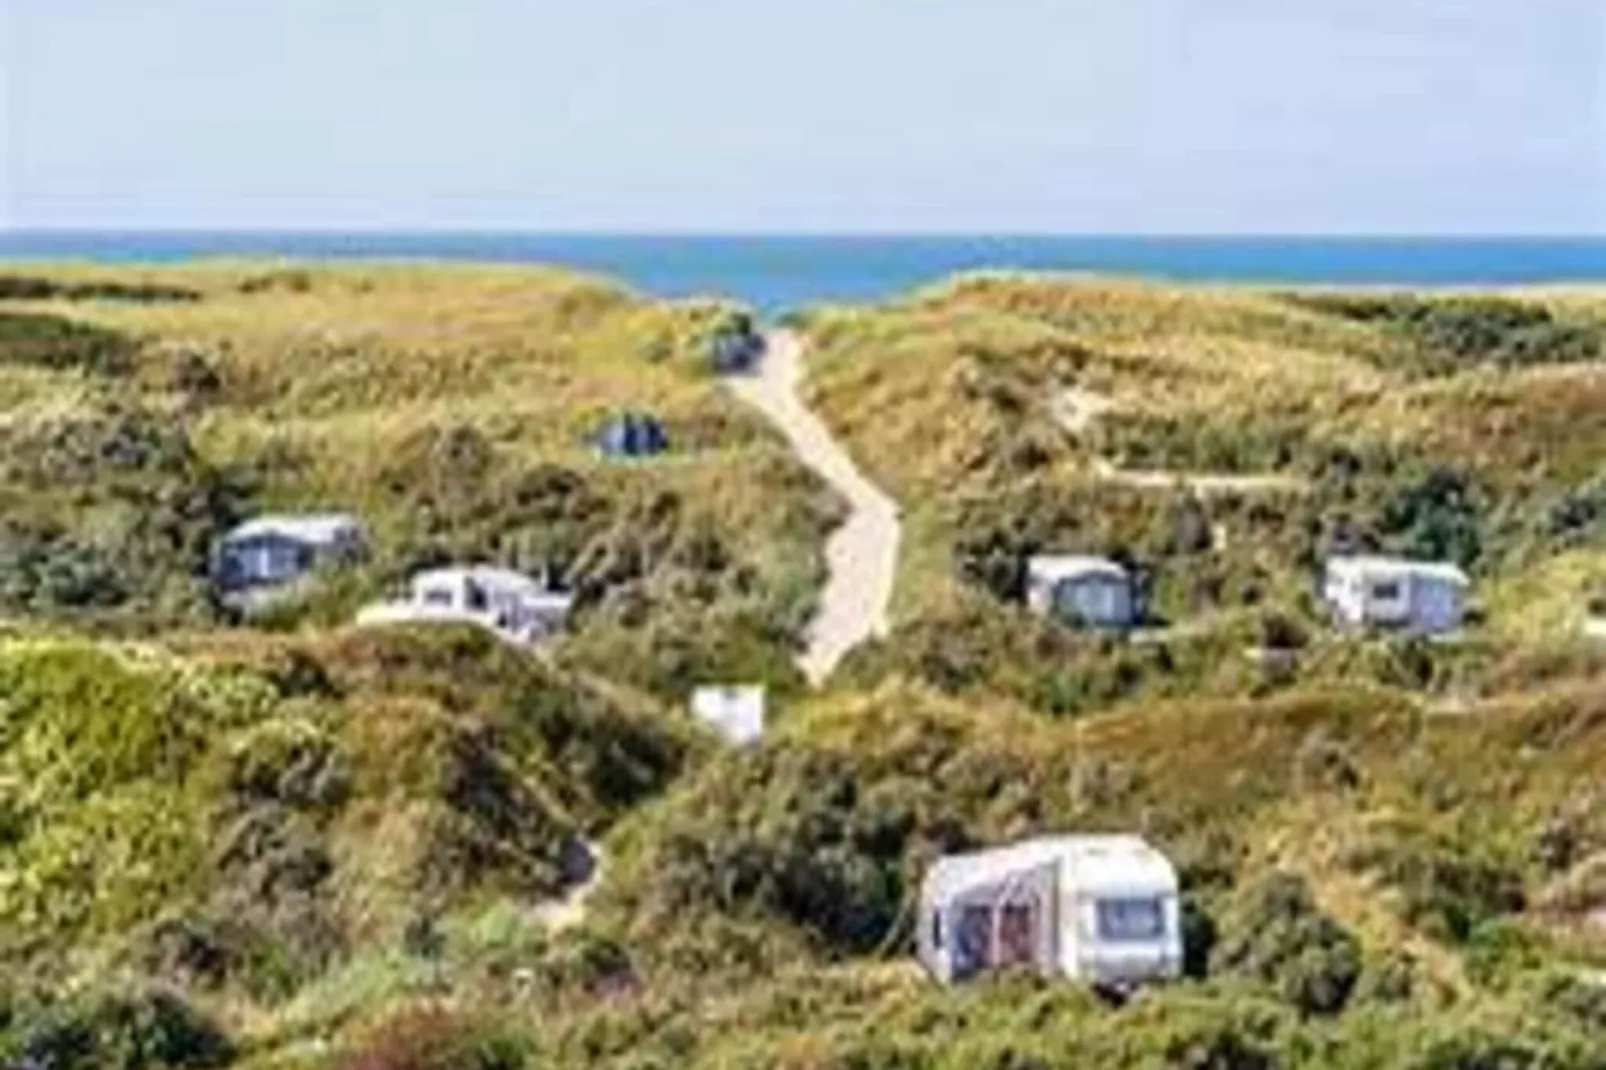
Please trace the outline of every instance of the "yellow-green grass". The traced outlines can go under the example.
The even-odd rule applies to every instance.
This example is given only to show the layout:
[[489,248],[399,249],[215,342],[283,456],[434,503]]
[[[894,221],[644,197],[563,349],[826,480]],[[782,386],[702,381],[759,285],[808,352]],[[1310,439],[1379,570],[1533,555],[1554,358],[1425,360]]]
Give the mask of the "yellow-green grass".
[[[1330,457],[1357,454],[1406,466],[1376,487],[1402,486],[1437,466],[1460,471],[1488,501],[1485,555],[1476,572],[1498,635],[1524,633],[1509,621],[1530,615],[1513,597],[1523,575],[1574,545],[1545,535],[1546,513],[1568,494],[1585,494],[1606,472],[1606,359],[1533,367],[1485,367],[1424,376],[1410,338],[1388,324],[1356,321],[1301,303],[1300,295],[1247,287],[1191,287],[1073,277],[986,275],[959,279],[882,307],[817,309],[803,319],[810,346],[807,390],[831,426],[906,509],[906,540],[895,606],[905,621],[953,607],[956,502],[984,504],[1027,484],[1109,496],[1112,516],[1124,511],[1121,488],[1098,489],[1101,465],[1198,473],[1286,474],[1309,482],[1311,501],[1279,505],[1288,535],[1305,523],[1324,525],[1377,503],[1347,501]],[[1235,556],[1251,555],[1284,600],[1312,592],[1311,563],[1289,556],[1299,540],[1276,542],[1243,517],[1256,515],[1252,504],[1219,521]],[[1606,295],[1596,290],[1532,290],[1486,295],[1522,306],[1543,306],[1568,324],[1597,325],[1606,319]],[[1068,386],[1106,398],[1110,407],[1077,432],[1055,423],[1055,394]],[[1604,529],[1598,523],[1584,538],[1599,549]],[[1271,490],[1242,496],[1272,502]]]
[[[767,427],[719,387],[704,361],[707,336],[732,310],[716,300],[655,302],[605,280],[547,268],[362,262],[338,265],[219,261],[167,266],[17,265],[11,273],[61,281],[156,285],[194,290],[198,301],[55,300],[3,302],[0,314],[43,314],[117,333],[138,345],[132,368],[115,375],[14,365],[0,368],[0,423],[17,427],[48,426],[87,411],[134,402],[182,428],[208,465],[252,471],[256,510],[349,510],[363,517],[379,549],[416,542],[439,509],[494,510],[524,475],[555,464],[576,473],[602,497],[673,496],[712,522],[731,551],[787,599],[807,602],[818,579],[819,541],[834,515],[825,491]],[[600,458],[591,442],[605,419],[624,410],[654,414],[667,425],[673,449],[664,456],[630,462]],[[461,476],[442,455],[454,437],[466,435],[475,454]],[[192,383],[197,364],[212,380],[199,389]]]

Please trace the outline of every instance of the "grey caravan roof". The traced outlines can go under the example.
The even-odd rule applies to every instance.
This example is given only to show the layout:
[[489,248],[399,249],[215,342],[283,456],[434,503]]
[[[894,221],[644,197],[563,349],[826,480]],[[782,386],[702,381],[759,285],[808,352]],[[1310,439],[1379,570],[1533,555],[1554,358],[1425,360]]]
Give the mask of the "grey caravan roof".
[[1125,834],[1090,834],[1041,837],[1014,845],[943,857],[928,872],[923,885],[928,899],[943,900],[1000,883],[1021,872],[1052,864],[1064,865],[1067,879],[1082,888],[1115,892],[1145,890],[1176,891],[1177,873],[1168,859],[1139,836]]
[[313,514],[271,514],[258,517],[241,524],[224,535],[224,542],[239,542],[266,537],[276,537],[316,546],[330,546],[343,539],[358,538],[362,532],[361,524],[353,515],[341,513],[317,513]]
[[1378,579],[1416,576],[1464,587],[1470,586],[1470,579],[1463,569],[1451,562],[1423,561],[1376,555],[1336,555],[1328,558],[1327,565],[1330,574],[1346,576],[1367,576]]
[[1130,578],[1129,571],[1110,559],[1096,556],[1073,554],[1046,554],[1032,557],[1028,563],[1028,573],[1034,579],[1044,582],[1056,584],[1066,581],[1093,578],[1109,579],[1125,581]]

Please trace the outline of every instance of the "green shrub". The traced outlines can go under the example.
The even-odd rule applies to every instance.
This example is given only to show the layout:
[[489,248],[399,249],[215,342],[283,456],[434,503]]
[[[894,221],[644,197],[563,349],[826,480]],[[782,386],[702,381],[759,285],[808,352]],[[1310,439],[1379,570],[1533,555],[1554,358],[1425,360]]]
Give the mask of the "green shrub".
[[1576,1021],[1580,1027],[1606,1038],[1606,984],[1597,979],[1588,980],[1572,974],[1557,971],[1546,976],[1541,983],[1538,996],[1544,1005],[1552,1007]]
[[1470,567],[1483,553],[1482,518],[1485,512],[1478,490],[1464,473],[1445,467],[1435,467],[1424,474],[1418,481],[1402,486],[1393,497],[1384,503],[1379,521],[1379,533],[1387,546],[1414,558],[1433,561],[1449,561]]
[[1224,934],[1214,954],[1213,970],[1241,974],[1270,986],[1280,997],[1304,1014],[1335,1014],[1345,1007],[1361,973],[1360,945],[1353,935],[1316,908],[1302,879],[1276,872],[1242,891],[1223,927]]
[[26,1013],[12,1025],[8,1035],[0,1036],[0,1055],[8,1066],[42,1070],[184,1070],[225,1066],[233,1059],[234,1045],[219,1028],[174,994],[157,988],[130,992],[104,993],[57,1002],[35,1014]]
[[139,347],[137,342],[118,333],[52,315],[0,313],[0,365],[10,364],[57,369],[80,369],[92,374],[111,376],[125,375],[132,369]]
[[256,488],[251,474],[212,467],[197,454],[183,426],[151,410],[114,405],[63,419],[0,427],[0,499],[17,505],[0,525],[0,609],[97,621],[111,614],[140,618],[149,623],[215,620],[217,613],[208,578],[212,547],[222,533],[245,517]]
[[136,303],[191,302],[200,300],[202,296],[198,291],[182,287],[145,283],[127,283],[116,280],[64,281],[44,277],[0,274],[0,300],[39,300],[62,299],[77,301],[90,300],[127,301]]
[[1385,836],[1356,853],[1350,862],[1354,867],[1376,873],[1382,882],[1397,892],[1402,918],[1437,938],[1458,942],[1467,941],[1481,924],[1520,910],[1526,902],[1520,873],[1492,859],[1481,857],[1452,844],[1404,832]]
[[1596,327],[1562,322],[1541,305],[1497,297],[1479,296],[1428,299],[1403,294],[1379,296],[1322,294],[1292,298],[1298,303],[1353,320],[1383,325],[1407,339],[1416,350],[1410,367],[1424,374],[1449,374],[1476,366],[1521,367],[1598,359],[1602,351],[1602,332]]

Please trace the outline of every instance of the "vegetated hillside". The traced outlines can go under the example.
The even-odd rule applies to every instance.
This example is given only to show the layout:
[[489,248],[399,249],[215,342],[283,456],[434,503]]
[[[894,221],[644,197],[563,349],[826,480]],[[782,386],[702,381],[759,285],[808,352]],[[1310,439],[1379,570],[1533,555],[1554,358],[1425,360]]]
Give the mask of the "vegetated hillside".
[[[770,433],[716,387],[704,359],[708,340],[734,313],[714,303],[652,304],[604,282],[554,271],[420,266],[285,267],[222,264],[127,273],[128,278],[72,268],[12,277],[0,303],[0,574],[0,610],[134,632],[223,621],[206,582],[208,553],[222,530],[261,510],[351,510],[367,523],[376,553],[362,573],[330,579],[276,621],[337,623],[420,566],[487,560],[533,570],[549,565],[574,585],[584,606],[573,652],[665,694],[680,694],[700,676],[783,672],[819,580],[819,541],[835,510],[825,492]],[[659,459],[599,461],[589,443],[605,418],[622,411],[651,412],[665,422],[673,449]]]
[[[1459,296],[1298,294],[1032,277],[973,276],[879,309],[825,309],[803,317],[812,348],[809,389],[828,420],[906,508],[907,537],[898,602],[906,628],[883,650],[864,653],[856,670],[862,680],[911,670],[952,691],[983,684],[1057,711],[1079,710],[1146,693],[1240,692],[1314,678],[1339,679],[1370,663],[1389,681],[1400,664],[1438,690],[1477,691],[1489,666],[1535,663],[1523,645],[1578,646],[1583,620],[1606,572],[1606,302],[1578,293]],[[1473,574],[1481,613],[1476,651],[1340,643],[1330,638],[1314,596],[1322,560],[1332,549],[1375,549],[1459,562]],[[1171,630],[1143,649],[1103,645],[1019,619],[1026,557],[1042,550],[1106,553],[1137,569],[1153,626]],[[1279,650],[1271,665],[1245,657],[1250,648]],[[1014,656],[988,655],[1000,643]]]
[[[1148,1066],[1463,1066],[1504,1054],[1518,1065],[1596,1067],[1606,1055],[1596,971],[1606,966],[1606,805],[1606,693],[1599,682],[1510,695],[1446,716],[1399,690],[1293,694],[1273,700],[1161,705],[1060,722],[1002,702],[956,701],[907,683],[812,700],[757,749],[715,755],[683,718],[589,678],[564,674],[469,631],[431,636],[343,634],[312,640],[175,639],[168,647],[118,648],[65,640],[11,640],[0,655],[5,702],[5,912],[12,1052],[44,1053],[56,1065],[211,1065],[290,1066]],[[1188,893],[1189,980],[1118,1010],[1074,989],[1014,978],[945,993],[907,963],[912,893],[936,852],[1063,828],[1138,828],[1179,861]],[[578,835],[603,840],[606,870],[581,927],[553,932],[542,918]],[[171,1041],[184,1057],[148,1054]]]
[[[825,692],[804,696],[789,662],[818,577],[819,544],[834,508],[775,440],[716,389],[699,360],[723,309],[647,303],[587,279],[514,269],[215,266],[144,271],[48,270],[1,287],[0,410],[3,553],[0,640],[0,1066],[337,1070],[601,1068],[1561,1068],[1606,1067],[1606,654],[1571,635],[1601,580],[1600,441],[1590,299],[1558,294],[1550,322],[1497,305],[1502,341],[1400,299],[1382,314],[1295,295],[969,280],[888,308],[810,316],[813,386],[826,416],[907,508],[901,631],[855,654]],[[1047,831],[1141,831],[1177,861],[1185,881],[1188,978],[1116,1007],[1077,987],[1012,975],[943,991],[910,962],[914,890],[936,854]],[[1333,538],[1463,556],[1478,577],[1485,618],[1457,645],[1332,640],[1309,599],[1309,568]],[[474,630],[352,630],[349,610],[419,563],[480,556],[567,570],[583,603],[571,636],[540,652],[510,648]],[[371,523],[377,558],[253,628],[228,619],[204,584],[205,555],[217,530],[262,508],[353,508]],[[1117,552],[1142,567],[1163,639],[1139,644],[1083,637],[1018,610],[1022,555],[1039,546]],[[714,673],[766,680],[781,692],[762,744],[724,750],[683,712],[685,688]],[[661,413],[677,448],[658,460],[604,463],[583,444],[597,417],[619,405]],[[1274,471],[1299,481],[1187,493],[1132,474],[1173,463],[1204,471]],[[1052,408],[1067,387],[1117,402],[1089,422]],[[1527,424],[1548,409],[1571,412],[1571,432]]]
[[0,889],[0,957],[36,977],[67,981],[84,969],[133,962],[196,985],[232,983],[259,999],[291,993],[360,943],[393,940],[464,897],[493,891],[538,902],[570,884],[576,853],[631,805],[663,788],[687,759],[692,733],[654,703],[583,675],[553,669],[475,629],[350,632],[301,641],[212,637],[182,640],[179,648],[101,646],[67,638],[18,638],[0,646],[0,825],[8,878]]

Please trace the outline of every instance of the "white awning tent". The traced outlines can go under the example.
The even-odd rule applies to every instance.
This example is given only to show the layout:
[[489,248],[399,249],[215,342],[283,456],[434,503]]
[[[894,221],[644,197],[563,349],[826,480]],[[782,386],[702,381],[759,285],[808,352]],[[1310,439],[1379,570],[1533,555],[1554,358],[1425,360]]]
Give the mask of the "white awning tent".
[[764,733],[766,714],[766,689],[760,685],[712,685],[697,688],[692,695],[691,706],[693,717],[717,731],[730,742],[738,746],[748,745],[760,739]]

